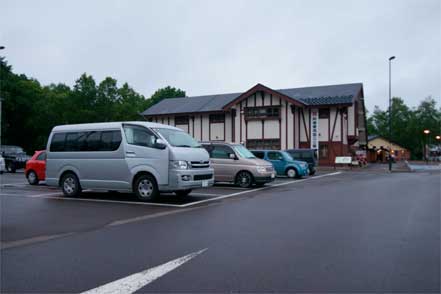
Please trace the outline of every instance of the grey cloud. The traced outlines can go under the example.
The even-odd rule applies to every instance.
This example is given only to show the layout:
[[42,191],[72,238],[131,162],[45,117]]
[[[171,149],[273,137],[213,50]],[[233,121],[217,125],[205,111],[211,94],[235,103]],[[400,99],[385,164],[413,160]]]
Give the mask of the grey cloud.
[[185,89],[189,95],[197,95],[245,91],[259,81],[273,88],[283,88],[357,82],[363,82],[367,105],[370,110],[377,104],[383,107],[387,105],[388,73],[387,57],[397,55],[393,65],[393,95],[402,97],[412,106],[428,95],[441,97],[441,2],[437,0],[411,1],[54,1],[2,1],[0,24],[0,43],[8,48],[2,52],[17,71],[35,77],[43,83],[63,82],[72,85],[82,72],[87,72],[99,80],[107,76],[115,77],[119,82],[127,82],[144,95],[149,96],[159,87],[170,85]]

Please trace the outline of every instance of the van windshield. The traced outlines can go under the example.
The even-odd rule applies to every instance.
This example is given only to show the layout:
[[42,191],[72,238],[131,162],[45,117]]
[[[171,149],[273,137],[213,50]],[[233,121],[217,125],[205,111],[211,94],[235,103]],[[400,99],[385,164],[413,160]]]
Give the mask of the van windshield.
[[197,141],[184,131],[172,129],[162,128],[154,128],[154,130],[160,134],[169,144],[175,147],[198,148],[202,147]]
[[238,153],[240,157],[249,159],[256,158],[254,154],[249,151],[248,149],[241,145],[234,145],[233,147],[237,153]]

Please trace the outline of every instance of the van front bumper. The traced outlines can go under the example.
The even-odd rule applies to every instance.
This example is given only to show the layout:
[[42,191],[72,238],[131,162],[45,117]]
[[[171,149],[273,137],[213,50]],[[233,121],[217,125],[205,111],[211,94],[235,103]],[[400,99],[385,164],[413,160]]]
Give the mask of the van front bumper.
[[199,169],[177,170],[170,170],[169,175],[169,185],[163,187],[159,187],[161,191],[174,191],[191,189],[198,188],[203,188],[213,186],[214,182],[214,172],[213,168],[205,168],[203,169]]

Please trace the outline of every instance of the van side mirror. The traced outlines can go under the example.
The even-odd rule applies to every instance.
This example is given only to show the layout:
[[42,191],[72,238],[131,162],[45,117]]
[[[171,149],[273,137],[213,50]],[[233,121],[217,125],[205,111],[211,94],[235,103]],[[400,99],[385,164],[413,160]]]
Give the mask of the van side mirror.
[[230,160],[231,159],[237,160],[238,159],[234,153],[230,153],[229,156]]
[[158,138],[157,140],[156,138],[156,140],[153,147],[157,149],[162,149],[160,150],[166,149],[167,146],[163,140]]

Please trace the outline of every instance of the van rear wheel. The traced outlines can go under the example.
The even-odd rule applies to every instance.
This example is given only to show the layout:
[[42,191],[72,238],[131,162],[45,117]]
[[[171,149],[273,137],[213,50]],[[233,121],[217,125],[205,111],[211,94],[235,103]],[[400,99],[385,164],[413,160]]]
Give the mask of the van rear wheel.
[[175,194],[180,197],[184,197],[189,195],[191,193],[192,189],[186,189],[188,190],[183,190],[175,191]]
[[75,197],[79,196],[82,190],[80,183],[76,175],[72,173],[66,173],[62,178],[61,182],[61,186],[63,193],[66,197]]
[[149,175],[142,175],[137,178],[137,179],[134,186],[134,191],[138,199],[142,201],[150,201],[155,199],[158,197],[159,193],[156,181],[153,176]]

